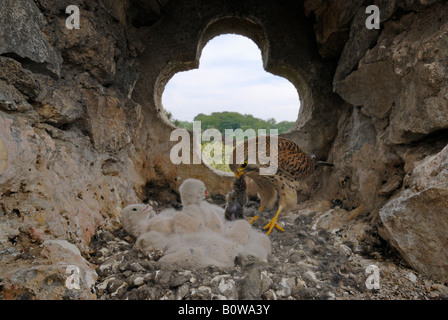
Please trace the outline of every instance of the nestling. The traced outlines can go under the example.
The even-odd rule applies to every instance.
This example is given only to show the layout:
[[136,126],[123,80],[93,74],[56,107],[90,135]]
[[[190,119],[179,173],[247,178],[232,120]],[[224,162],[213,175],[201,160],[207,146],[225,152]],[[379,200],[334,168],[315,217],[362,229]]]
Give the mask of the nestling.
[[233,189],[227,196],[227,203],[225,209],[225,219],[231,221],[239,219],[243,219],[244,207],[246,203],[247,199],[246,192],[246,183],[243,176],[238,177],[240,178],[235,178],[233,185]]
[[[164,268],[201,268],[211,265],[222,267],[233,267],[236,258],[240,257],[239,262],[254,257],[265,262],[271,253],[271,243],[267,236],[252,228],[248,221],[241,219],[233,221],[227,221],[224,216],[224,209],[205,200],[206,190],[204,183],[196,179],[186,179],[179,188],[182,204],[182,210],[166,209],[157,215],[153,213],[132,215],[133,210],[124,210],[126,218],[133,217],[130,221],[126,220],[126,230],[130,230],[137,238],[135,246],[146,251],[160,250],[163,254],[159,261]],[[245,202],[244,185],[239,184],[245,181],[237,179],[235,189],[241,197],[237,201]],[[142,208],[146,208],[143,204]]]
[[148,230],[148,226],[150,222],[150,220],[156,216],[156,212],[154,210],[152,206],[144,204],[132,204],[127,206],[122,210],[121,215],[122,224],[127,233],[135,237],[137,237]]
[[175,214],[174,219],[174,224],[175,232],[196,232],[202,229],[209,229],[216,232],[220,232],[222,229],[222,222],[220,216],[222,213],[222,208],[216,205],[209,203],[205,200],[206,195],[208,195],[205,185],[202,181],[190,178],[185,180],[180,187],[179,191],[183,207],[181,211]]

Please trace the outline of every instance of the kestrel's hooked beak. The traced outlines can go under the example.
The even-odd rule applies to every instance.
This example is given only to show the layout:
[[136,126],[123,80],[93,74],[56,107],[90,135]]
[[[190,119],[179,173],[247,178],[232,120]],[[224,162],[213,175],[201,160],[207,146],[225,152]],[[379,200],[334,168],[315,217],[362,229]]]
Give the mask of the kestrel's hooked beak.
[[243,161],[245,162],[239,166],[236,170],[235,172],[234,170],[235,177],[238,178],[245,173],[245,171],[248,166],[248,162],[247,161]]
[[236,178],[238,178],[242,175],[244,174],[244,170],[240,171],[239,170],[234,172]]

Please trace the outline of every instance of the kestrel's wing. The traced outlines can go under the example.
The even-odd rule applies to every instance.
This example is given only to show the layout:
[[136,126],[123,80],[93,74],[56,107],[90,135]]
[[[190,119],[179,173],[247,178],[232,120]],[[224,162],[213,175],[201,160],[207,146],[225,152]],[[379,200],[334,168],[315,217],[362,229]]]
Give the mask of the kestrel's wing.
[[[268,147],[267,156],[272,161],[278,161],[278,165],[277,174],[282,175],[286,178],[294,180],[313,171],[314,167],[314,159],[301,150],[299,146],[289,139],[278,137],[278,144],[277,153],[270,148],[271,144],[271,139],[268,135],[266,138],[267,149]],[[259,142],[257,146],[263,149],[263,142]],[[273,164],[271,163],[268,164],[260,165],[260,167],[267,167]]]
[[[271,148],[271,136],[259,136],[247,140],[242,144],[233,150],[232,157],[235,165],[232,166],[236,168],[237,164],[243,163],[240,161],[236,161],[237,148],[243,148],[243,158],[251,163],[255,160],[260,168],[272,168],[273,162],[278,164],[277,174],[281,173],[286,177],[293,179],[298,179],[302,176],[312,172],[314,168],[314,159],[301,150],[299,146],[289,139],[278,137],[278,144],[277,151],[273,150],[276,148]],[[251,159],[249,155],[255,156],[256,159]],[[272,138],[272,144],[275,142]]]
[[304,175],[308,174],[312,172],[314,168],[314,159],[305,153],[297,144],[290,140],[285,138],[279,138],[278,147],[279,170],[287,173],[291,175],[296,178],[299,178]]

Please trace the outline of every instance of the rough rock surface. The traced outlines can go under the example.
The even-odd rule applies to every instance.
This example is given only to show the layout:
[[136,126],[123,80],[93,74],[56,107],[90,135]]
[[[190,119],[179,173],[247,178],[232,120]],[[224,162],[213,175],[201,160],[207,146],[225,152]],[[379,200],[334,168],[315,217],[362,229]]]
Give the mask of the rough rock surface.
[[445,147],[440,153],[427,157],[419,163],[405,179],[403,190],[380,209],[380,214],[386,234],[392,245],[398,249],[409,264],[421,272],[435,278],[444,280],[448,279],[448,253],[446,249],[448,245],[446,234],[448,219],[448,147]]
[[[61,293],[66,275],[52,256],[41,257],[45,241],[68,241],[87,259],[92,240],[99,230],[117,232],[120,209],[129,204],[155,200],[166,206],[178,206],[178,187],[186,177],[202,179],[213,196],[222,197],[231,189],[233,176],[215,172],[206,165],[172,164],[169,158],[171,147],[170,134],[174,127],[166,119],[161,101],[164,86],[175,73],[198,67],[200,54],[207,41],[219,34],[232,32],[250,37],[261,49],[265,70],[290,80],[297,88],[301,101],[300,114],[295,124],[285,136],[297,142],[303,149],[335,164],[333,168],[318,169],[300,191],[301,210],[312,209],[314,201],[329,204],[334,208],[319,209],[309,230],[292,223],[290,250],[303,250],[297,234],[302,230],[315,244],[326,238],[320,249],[334,255],[340,235],[330,231],[349,226],[351,231],[366,235],[372,229],[386,240],[416,272],[400,267],[383,279],[391,279],[388,293],[361,292],[350,283],[349,297],[371,298],[400,297],[392,282],[411,271],[412,286],[423,283],[426,293],[404,298],[434,298],[433,285],[442,290],[447,277],[446,252],[446,147],[448,143],[448,42],[448,2],[441,0],[397,1],[372,1],[381,9],[380,30],[366,30],[363,25],[366,15],[363,1],[330,1],[208,0],[188,1],[150,0],[61,0],[5,0],[0,3],[0,249],[1,291],[4,298],[91,298],[92,293],[86,285],[77,295]],[[226,297],[252,298],[253,292],[239,293],[241,280],[263,297],[323,297],[331,291],[335,297],[344,297],[343,289],[331,285],[330,274],[314,267],[299,268],[280,247],[287,240],[278,236],[273,263],[250,271],[246,265],[233,270],[236,278],[216,278],[217,289],[210,288],[211,278],[201,286],[187,282],[177,286],[186,295],[200,292],[208,296],[220,294],[219,287],[230,292]],[[81,29],[65,29],[67,5],[79,6]],[[360,259],[365,259],[381,238],[365,236],[366,249]],[[47,269],[57,279],[54,291],[43,289],[49,286],[43,277]],[[308,286],[302,295],[280,287],[299,287],[299,277]],[[361,273],[352,265],[354,279],[361,284]],[[320,288],[310,286],[315,278],[325,283]],[[11,264],[16,268],[6,277],[2,276]],[[33,255],[43,269],[33,269]],[[271,280],[260,286],[258,275]],[[360,239],[348,235],[355,247]],[[440,283],[424,283],[428,277]],[[322,261],[310,254],[318,266]],[[131,239],[122,246],[133,247]],[[318,232],[331,233],[328,239]],[[288,275],[285,279],[273,269]],[[129,249],[131,255],[139,254]]]
[[[357,221],[344,226],[336,221],[347,218],[348,212],[327,202],[304,203],[305,209],[299,208],[281,218],[285,228],[284,234],[276,230],[270,235],[273,245],[273,257],[266,262],[261,262],[256,259],[235,260],[235,268],[221,268],[214,266],[198,269],[166,268],[158,262],[165,252],[156,250],[148,253],[140,250],[134,246],[135,239],[124,232],[122,228],[111,231],[100,231],[93,237],[90,262],[97,265],[98,279],[95,286],[98,299],[185,299],[189,300],[210,299],[236,299],[299,300],[316,299],[347,300],[354,299],[447,299],[448,288],[441,282],[431,280],[419,274],[405,263],[393,248],[381,239],[365,217],[359,217]],[[365,271],[370,264],[379,268],[379,289],[367,288],[366,281],[371,274]],[[254,227],[261,230],[274,212],[264,213]],[[248,214],[254,214],[258,205],[252,202],[247,210]],[[328,215],[334,216],[332,223],[323,222]],[[371,239],[375,239],[373,246]]]
[[78,248],[65,240],[47,240],[43,241],[38,230],[30,227],[20,229],[19,233],[8,239],[9,246],[4,249],[0,250],[0,260],[2,268],[0,283],[1,290],[0,295],[1,299],[36,299],[40,300],[55,299],[96,299],[94,284],[98,278],[93,265],[83,258]]
[[2,40],[0,43],[0,54],[5,54],[17,58],[28,69],[32,70],[33,72],[46,73],[56,77],[60,76],[60,71],[62,59],[55,49],[53,48],[46,35],[48,31],[45,18],[33,1],[21,0],[17,1],[11,0],[5,0],[0,3],[0,37]]

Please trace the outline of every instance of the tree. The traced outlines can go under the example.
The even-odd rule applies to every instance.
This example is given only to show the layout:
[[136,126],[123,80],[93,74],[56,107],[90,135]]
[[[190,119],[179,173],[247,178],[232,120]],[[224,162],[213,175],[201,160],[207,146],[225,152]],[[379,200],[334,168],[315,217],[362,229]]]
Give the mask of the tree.
[[243,131],[247,129],[254,129],[256,132],[259,129],[277,129],[279,133],[284,133],[292,126],[294,122],[283,121],[278,124],[274,118],[272,118],[265,120],[260,119],[248,114],[241,114],[237,112],[214,112],[210,115],[206,115],[202,113],[198,114],[194,119],[196,121],[201,121],[201,126],[203,130],[210,128],[217,128],[224,136],[225,132],[225,129],[236,129],[241,128]]
[[[208,115],[201,113],[194,118],[194,121],[200,121],[202,130],[205,130],[211,128],[215,128],[219,130],[223,136],[225,134],[225,130],[230,129],[234,130],[240,128],[244,131],[248,129],[254,129],[257,133],[259,129],[266,129],[268,134],[270,129],[277,129],[279,134],[287,132],[295,122],[283,121],[277,123],[275,119],[271,118],[264,120],[255,117],[249,114],[243,114],[236,112],[231,112],[225,111],[223,112],[213,112],[212,114]],[[192,130],[193,128],[193,123],[191,122],[174,119],[171,112],[166,111],[167,118],[177,127]]]
[[[263,120],[255,117],[249,114],[243,114],[236,112],[231,112],[225,111],[223,112],[214,112],[210,115],[208,115],[201,113],[194,118],[194,121],[200,121],[202,130],[213,128],[218,129],[224,137],[225,135],[225,130],[230,129],[234,130],[239,128],[245,131],[248,129],[253,129],[258,134],[258,129],[266,129],[268,135],[270,129],[277,129],[279,134],[287,132],[295,122],[284,121],[277,123],[274,118],[270,118],[267,120]],[[189,130],[193,130],[193,123],[191,122],[174,119],[171,112],[166,111],[166,116],[175,126]],[[231,171],[227,163],[213,163],[212,160],[213,154],[204,154],[203,155],[211,166],[218,170],[225,171]],[[222,147],[224,160],[228,159],[231,154],[225,154],[225,150],[224,146],[217,146],[221,149]],[[212,149],[217,144],[221,145],[222,141],[213,141],[211,145]],[[203,142],[201,146],[203,150],[210,142]]]

